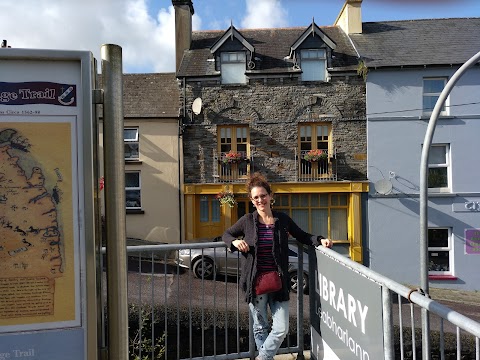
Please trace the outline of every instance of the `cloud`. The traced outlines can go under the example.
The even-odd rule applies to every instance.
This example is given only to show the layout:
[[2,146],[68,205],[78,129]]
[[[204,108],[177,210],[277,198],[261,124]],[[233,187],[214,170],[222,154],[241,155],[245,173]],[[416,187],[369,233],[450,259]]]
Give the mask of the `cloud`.
[[[148,10],[148,0],[90,0],[76,1],[42,0],[30,1],[24,0],[2,1],[0,5],[0,36],[4,39],[8,40],[8,44],[15,48],[27,48],[85,50],[92,51],[100,66],[100,51],[102,44],[116,44],[122,47],[124,72],[175,72],[175,42],[174,9],[171,5],[165,8],[161,8],[152,16]],[[194,29],[200,28],[201,20],[195,13],[193,20]]]
[[283,27],[288,24],[286,11],[282,6],[280,0],[246,0],[246,15],[241,22],[242,28],[270,28]]

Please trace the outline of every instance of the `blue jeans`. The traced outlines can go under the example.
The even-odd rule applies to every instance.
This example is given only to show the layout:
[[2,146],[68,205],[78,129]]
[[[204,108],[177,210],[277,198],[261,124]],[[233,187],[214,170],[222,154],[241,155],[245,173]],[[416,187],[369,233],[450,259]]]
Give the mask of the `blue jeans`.
[[[253,303],[249,303],[249,307],[253,320],[253,332],[256,345],[259,352],[259,357],[263,360],[273,360],[273,359],[286,336],[289,328],[289,302],[285,301],[281,302],[272,300],[271,294],[264,294],[256,297],[253,301]],[[267,305],[269,306],[272,316],[272,325],[270,333],[270,327],[268,321]]]

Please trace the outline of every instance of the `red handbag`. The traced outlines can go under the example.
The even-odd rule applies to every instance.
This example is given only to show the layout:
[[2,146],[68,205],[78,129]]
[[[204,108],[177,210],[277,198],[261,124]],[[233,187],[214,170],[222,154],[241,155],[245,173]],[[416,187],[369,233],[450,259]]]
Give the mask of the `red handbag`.
[[282,288],[282,283],[280,275],[277,271],[270,271],[261,273],[257,276],[255,284],[255,291],[256,295],[260,295],[278,291]]

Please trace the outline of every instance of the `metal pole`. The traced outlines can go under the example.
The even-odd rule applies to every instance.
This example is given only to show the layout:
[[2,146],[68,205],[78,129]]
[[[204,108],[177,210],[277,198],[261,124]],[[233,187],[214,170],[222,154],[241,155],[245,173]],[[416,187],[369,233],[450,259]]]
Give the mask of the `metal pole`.
[[[395,360],[394,347],[394,324],[393,320],[392,299],[392,292],[388,287],[383,285],[382,288],[382,295],[383,317],[384,343],[384,352],[385,360]],[[401,303],[399,303],[399,307],[401,307]]]
[[[425,296],[429,297],[428,262],[428,208],[427,204],[428,196],[428,162],[429,152],[435,129],[437,120],[441,110],[448,96],[456,83],[466,70],[480,59],[480,51],[472,57],[456,71],[450,79],[441,93],[431,114],[424,140],[421,157],[420,172],[420,261],[421,271],[420,269],[421,289],[425,292]],[[424,360],[428,360],[430,355],[430,341],[429,337],[430,329],[428,310],[422,308],[422,356]]]
[[124,129],[123,118],[123,84],[122,61],[122,50],[120,46],[106,43],[101,49],[103,86],[104,94],[104,137],[104,157],[106,238],[108,326],[108,358],[112,360],[128,360],[128,312],[127,303],[126,238],[125,182],[123,133]]

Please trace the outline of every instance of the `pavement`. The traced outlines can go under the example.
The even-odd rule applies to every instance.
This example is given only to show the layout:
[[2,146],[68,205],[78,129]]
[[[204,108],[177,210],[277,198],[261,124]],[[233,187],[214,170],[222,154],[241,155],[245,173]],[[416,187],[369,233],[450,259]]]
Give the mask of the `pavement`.
[[442,303],[446,301],[447,302],[459,303],[469,305],[476,305],[480,306],[480,290],[470,291],[454,290],[434,288],[429,288],[430,297],[434,300]]
[[[293,360],[297,359],[297,354],[295,353],[293,354],[285,354],[277,355],[273,358],[276,360]],[[310,360],[310,350],[306,350],[303,354],[304,354],[304,359],[306,360]],[[246,359],[238,359],[241,360],[249,360],[249,358],[244,358]]]

